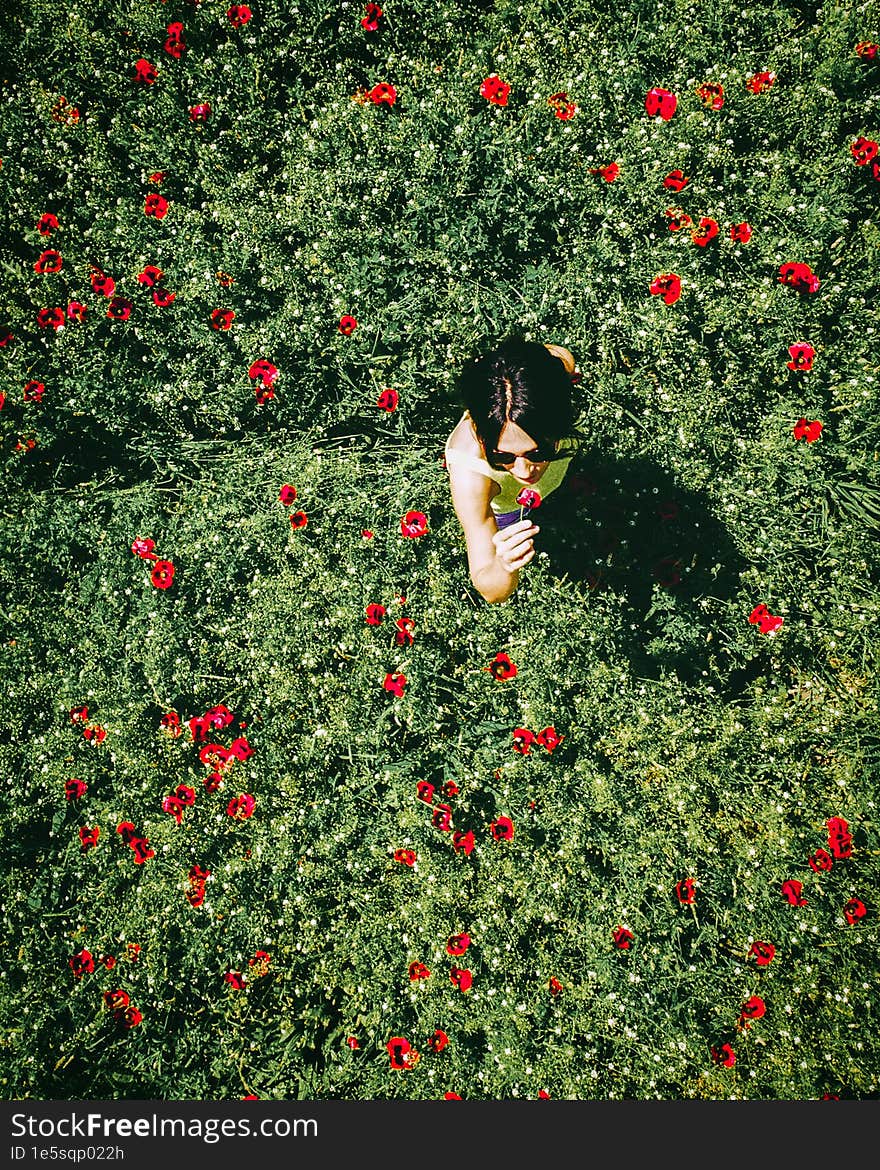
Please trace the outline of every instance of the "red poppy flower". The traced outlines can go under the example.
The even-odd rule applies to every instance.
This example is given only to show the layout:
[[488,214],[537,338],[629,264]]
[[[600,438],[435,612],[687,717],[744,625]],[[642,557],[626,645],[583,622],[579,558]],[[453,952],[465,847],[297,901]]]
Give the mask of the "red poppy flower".
[[849,832],[847,822],[841,818],[832,817],[827,821],[828,835],[828,845],[835,859],[846,859],[852,856],[852,837]]
[[819,436],[823,428],[823,423],[818,420],[813,420],[808,422],[805,418],[800,418],[793,428],[793,434],[795,438],[799,440],[803,438],[809,443],[815,441]]
[[266,387],[272,387],[277,377],[279,371],[272,363],[265,359],[258,359],[249,368],[248,375],[251,379]]
[[764,1000],[759,996],[752,996],[742,1005],[740,1016],[740,1021],[743,1027],[748,1028],[753,1020],[759,1019],[764,1016],[766,1009]]
[[710,217],[702,217],[699,222],[698,226],[691,231],[691,237],[693,242],[700,247],[704,247],[707,243],[718,235],[719,229],[718,223]]
[[103,993],[103,1000],[106,1007],[112,1010],[122,1009],[130,1005],[130,996],[122,989],[117,989],[112,991],[107,991]]
[[85,948],[82,949],[69,958],[69,964],[75,978],[79,979],[85,974],[94,973],[94,960],[92,954]]
[[158,72],[155,66],[145,59],[141,58],[136,61],[135,66],[135,73],[134,80],[148,84],[152,84],[157,80]]
[[535,741],[546,749],[551,754],[562,741],[564,737],[558,735],[553,726],[542,729],[535,737]]
[[396,100],[397,94],[395,87],[388,83],[379,83],[369,90],[367,94],[368,100],[377,105],[384,104],[390,107],[394,105]]
[[422,962],[414,961],[409,964],[408,973],[410,981],[417,982],[426,979],[430,977],[430,971]]
[[113,955],[103,955],[98,959],[105,967],[107,970],[111,970],[115,968],[117,961]]
[[352,1050],[358,1050],[360,1047],[359,1042],[356,1037],[352,1036],[348,1036],[345,1041],[346,1045]]
[[41,382],[31,380],[24,385],[23,392],[23,397],[25,402],[33,402],[38,403],[42,402],[43,395],[45,391],[45,385]]
[[788,368],[792,370],[806,372],[812,370],[815,353],[813,346],[805,342],[799,342],[787,347],[791,360],[786,363]]
[[134,853],[134,860],[135,864],[142,865],[149,859],[155,856],[154,850],[150,849],[148,839],[138,836],[133,836],[128,842]]
[[110,319],[123,321],[127,320],[130,316],[132,308],[132,302],[126,298],[121,296],[113,296],[110,300],[107,310],[106,315]]
[[396,622],[397,631],[395,635],[395,646],[412,645],[414,640],[413,632],[415,628],[415,622],[413,618],[409,617],[400,617]]
[[807,900],[801,896],[802,888],[802,883],[794,879],[788,879],[782,883],[781,892],[790,904],[796,906],[803,906],[807,904]]
[[434,785],[427,781],[422,780],[417,782],[416,789],[417,798],[427,803],[432,804],[435,790]]
[[61,254],[57,251],[53,249],[47,249],[41,253],[34,265],[35,272],[42,274],[49,274],[58,272],[62,267],[63,262]]
[[230,985],[234,989],[241,990],[246,988],[247,982],[241,972],[232,970],[224,974],[224,981]]
[[840,836],[842,835],[849,836],[849,829],[848,822],[842,818],[836,817],[831,817],[826,822],[826,827],[830,836]]
[[219,270],[215,275],[218,282],[224,289],[230,288],[234,283],[233,278],[228,274]]
[[193,908],[198,908],[202,906],[206,897],[206,889],[204,881],[194,881],[190,890],[186,892],[186,896],[187,900]]
[[365,10],[365,15],[360,22],[362,27],[367,31],[377,31],[380,18],[383,16],[383,10],[378,4],[372,3],[367,3]]
[[442,790],[444,795],[448,798],[451,798],[458,794],[460,790],[457,784],[453,781],[447,781],[443,786]]
[[390,413],[397,409],[399,400],[398,392],[393,387],[385,390],[380,394],[376,404],[381,410]]
[[195,123],[206,122],[211,112],[211,104],[206,102],[197,104],[189,108],[189,116],[191,121]]
[[847,924],[854,925],[857,920],[865,916],[867,912],[864,903],[857,898],[851,898],[844,907],[844,914]]
[[663,274],[656,277],[650,284],[650,295],[661,295],[664,301],[668,305],[675,303],[681,295],[681,282],[679,276],[675,274]]
[[115,280],[107,275],[101,270],[93,267],[90,274],[90,282],[94,292],[99,295],[103,295],[107,297],[111,297],[115,291]]
[[424,513],[417,511],[408,511],[400,522],[400,527],[402,535],[409,538],[415,538],[420,537],[428,533],[427,518]]
[[668,189],[678,192],[682,190],[689,182],[689,177],[685,175],[680,169],[675,169],[668,174],[663,180],[663,186]]
[[209,794],[217,791],[222,787],[223,779],[221,773],[214,771],[204,778],[203,783],[205,789]]
[[163,715],[160,720],[160,727],[164,730],[170,731],[175,738],[182,733],[182,728],[180,725],[180,717],[177,713],[172,711]]
[[82,707],[71,709],[69,713],[70,719],[72,723],[78,723],[85,722],[88,717],[88,708],[85,706]]
[[148,216],[160,219],[164,218],[168,210],[168,201],[158,193],[152,192],[146,196],[144,207],[144,214]]
[[682,904],[693,904],[695,900],[695,883],[693,878],[688,878],[676,883],[675,890],[678,900]]
[[875,59],[880,48],[876,43],[868,41],[861,41],[855,47],[855,53],[864,59],[871,60]]
[[65,796],[68,801],[79,799],[87,793],[87,785],[80,779],[73,778],[67,780],[65,784]]
[[234,5],[227,10],[227,17],[234,28],[238,29],[248,22],[252,17],[252,10],[246,5]]
[[243,821],[249,819],[253,814],[256,802],[254,796],[248,793],[244,793],[232,798],[227,807],[227,815],[235,819]]
[[830,870],[833,865],[833,858],[825,849],[819,848],[808,858],[808,863],[815,872],[821,872]]
[[761,93],[770,88],[775,82],[777,76],[775,72],[765,71],[761,71],[752,75],[747,79],[745,84],[747,89],[751,92],[757,94]]
[[516,502],[522,508],[527,508],[533,510],[538,508],[541,503],[541,495],[537,490],[528,488],[521,489],[516,498]]
[[872,161],[878,155],[878,143],[863,136],[859,136],[850,146],[851,152],[857,165],[863,166]]
[[168,588],[172,585],[175,572],[175,566],[169,560],[157,559],[154,563],[151,573],[151,584],[155,587],[163,590]]
[[775,946],[769,942],[754,941],[751,945],[749,952],[749,956],[755,959],[757,966],[762,967],[768,966],[772,961],[775,955]]
[[513,732],[513,750],[523,755],[528,755],[530,750],[530,745],[537,741],[534,733],[525,728],[516,728]]
[[136,1008],[130,1005],[116,1010],[113,1014],[115,1023],[120,1026],[128,1030],[137,1026],[143,1021],[143,1014]]
[[452,827],[451,822],[452,810],[450,806],[446,804],[439,804],[434,807],[432,815],[432,822],[433,826],[445,832],[450,831]]
[[171,305],[175,299],[176,294],[164,288],[154,288],[151,295],[155,305],[158,307],[167,307]]
[[409,1041],[402,1037],[392,1037],[386,1045],[389,1056],[391,1069],[404,1070],[412,1068],[419,1059],[419,1054],[413,1050]]
[[63,327],[65,318],[64,311],[59,307],[41,309],[37,315],[37,322],[40,328],[51,328],[57,331]]
[[680,208],[668,208],[664,213],[669,221],[668,225],[669,231],[677,231],[692,225],[692,218]]
[[173,22],[167,26],[169,34],[164,43],[164,50],[175,59],[179,60],[188,47],[182,35],[183,31],[183,26],[181,22]]
[[83,324],[88,307],[76,301],[70,301],[67,307],[67,318]]
[[752,234],[752,228],[746,221],[735,225],[731,225],[729,232],[731,240],[742,243],[748,242]]
[[405,675],[399,672],[386,673],[383,683],[383,688],[398,697],[403,697],[407,679]]
[[148,176],[147,180],[150,184],[159,185],[163,182],[166,177],[166,173],[159,171],[160,172],[155,172]]
[[442,1029],[438,1028],[432,1036],[427,1041],[427,1046],[432,1052],[437,1053],[443,1051],[449,1042],[449,1037]]
[[413,850],[400,848],[395,850],[393,856],[393,860],[410,867],[414,866],[417,859],[417,855]]
[[514,827],[512,821],[506,817],[498,817],[490,824],[490,830],[493,837],[496,841],[509,840],[513,839],[514,833]]
[[179,826],[182,822],[183,804],[177,797],[169,795],[163,799],[162,807],[163,811],[172,815]]
[[753,610],[749,616],[749,620],[750,624],[757,624],[761,632],[768,635],[774,635],[783,624],[783,617],[771,615],[766,605],[758,604]]
[[472,852],[475,846],[475,838],[472,830],[462,831],[453,831],[452,844],[454,851],[463,853],[467,856]]
[[350,315],[345,315],[340,319],[337,330],[345,336],[351,335],[357,327],[358,323],[356,319]]
[[235,318],[234,311],[227,309],[221,309],[217,308],[212,311],[210,319],[211,327],[216,331],[228,331],[231,327],[232,323]]
[[44,213],[37,223],[36,228],[39,233],[44,236],[50,236],[52,231],[59,229],[59,222],[56,216],[51,213]]
[[490,104],[501,106],[507,106],[511,86],[493,73],[483,80],[479,92]]
[[100,827],[96,825],[93,829],[86,826],[79,829],[79,835],[81,842],[81,851],[86,853],[89,849],[96,848],[100,834]]
[[622,927],[618,927],[612,934],[613,945],[618,949],[629,950],[634,939],[634,934],[626,928]]
[[519,670],[506,653],[502,652],[498,652],[489,666],[482,668],[491,673],[496,680],[504,680],[515,677]]
[[608,183],[614,182],[620,173],[619,163],[613,162],[603,167],[595,168],[590,168],[590,173],[599,175]]
[[464,993],[472,986],[473,980],[472,974],[469,970],[453,967],[450,971],[450,977],[452,984]]
[[709,108],[716,111],[722,109],[724,102],[724,93],[723,86],[719,83],[708,82],[700,85],[695,91],[700,100]]
[[188,877],[191,882],[200,882],[204,883],[211,875],[211,871],[196,864],[194,864],[188,873]]
[[812,271],[809,265],[799,262],[786,262],[780,266],[778,279],[780,283],[790,286],[803,293],[813,293],[817,291],[820,285],[819,279]]
[[207,764],[219,771],[224,771],[230,764],[233,759],[229,750],[220,744],[209,743],[200,749],[199,756],[200,762]]
[[163,271],[155,265],[147,265],[138,275],[137,279],[139,283],[143,284],[151,289],[164,275]]
[[283,505],[288,505],[294,502],[297,497],[297,489],[292,485],[288,484],[284,484],[279,491],[278,499]]
[[239,736],[233,740],[228,749],[230,757],[243,762],[246,761],[254,755],[254,750],[245,737]]
[[645,108],[649,116],[654,117],[658,115],[666,122],[674,115],[677,106],[677,98],[672,92],[660,87],[654,87],[649,90],[645,100]]
[[300,510],[292,514],[289,519],[291,526],[295,529],[300,529],[307,526],[308,520],[306,513]]
[[372,603],[366,606],[366,624],[377,626],[380,625],[387,612],[385,607],[378,603]]
[[561,120],[569,120],[573,117],[577,110],[577,106],[569,98],[567,92],[561,92],[551,95],[548,99],[548,103],[554,111],[555,116]]
[[446,943],[446,950],[449,955],[456,957],[463,955],[469,947],[471,940],[469,934],[465,933],[461,933],[450,936]]
[[736,1061],[736,1057],[734,1051],[729,1043],[724,1043],[719,1048],[711,1047],[710,1051],[713,1062],[728,1067],[733,1067]]

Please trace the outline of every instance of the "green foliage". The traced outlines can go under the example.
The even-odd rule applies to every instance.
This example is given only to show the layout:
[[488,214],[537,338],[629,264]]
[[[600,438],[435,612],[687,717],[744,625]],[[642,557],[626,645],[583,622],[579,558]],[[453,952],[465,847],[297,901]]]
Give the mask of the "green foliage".
[[[880,32],[868,9],[801,4],[734,12],[726,3],[650,4],[552,3],[389,4],[377,33],[363,32],[360,7],[262,4],[238,31],[215,2],[173,10],[133,0],[56,10],[33,4],[4,24],[3,273],[0,434],[5,475],[0,543],[5,724],[0,739],[5,827],[0,876],[2,1095],[11,1098],[441,1098],[446,1090],[477,1098],[802,1098],[878,1096],[876,1007],[878,486],[875,178],[849,151],[855,136],[878,137],[878,64],[853,52]],[[572,347],[584,376],[576,387],[584,445],[564,487],[541,505],[541,551],[508,603],[489,607],[472,588],[442,463],[443,441],[458,417],[454,372],[475,349],[512,330]],[[211,792],[188,722],[222,703],[234,716],[210,741],[251,745]],[[720,234],[703,249],[668,226],[667,207],[718,220]],[[850,822],[853,855],[813,871],[831,816]],[[90,272],[99,267],[133,305],[128,321],[109,320]],[[144,1018],[129,1031],[116,1025],[102,995],[120,987]],[[779,284],[785,261],[807,262],[821,279],[815,295]],[[646,117],[644,94],[661,84],[679,96],[670,122]],[[171,587],[155,588],[136,537],[176,566]],[[85,322],[40,329],[39,309],[86,303]],[[259,402],[248,369],[261,357],[279,368],[272,398]],[[410,1070],[390,1070],[386,1044],[402,1035],[421,1056]],[[514,752],[513,730],[551,728],[562,742]],[[666,271],[681,276],[682,297],[667,307],[648,287]],[[155,854],[139,866],[116,827],[129,820]],[[512,86],[506,107],[486,103],[479,85],[493,71]],[[155,264],[174,303],[160,308],[137,275]],[[163,50],[167,22],[181,18],[188,48],[178,61]],[[788,347],[804,340],[816,349],[812,371],[789,370]],[[162,803],[183,784],[196,792],[178,824]],[[724,84],[723,108],[708,110],[694,92],[706,80]],[[393,106],[352,99],[382,81],[398,91]],[[564,90],[578,107],[570,122],[555,118],[547,97]],[[405,538],[399,521],[411,509],[427,516],[427,535]],[[516,677],[497,681],[487,668],[501,650],[518,666]],[[748,620],[759,604],[784,621],[772,635]],[[192,866],[210,870],[201,904],[190,904]],[[761,69],[778,74],[770,90],[750,94],[745,80]],[[816,442],[794,439],[799,418],[824,422]],[[767,1015],[743,1027],[741,1005],[758,994]],[[68,960],[85,946],[96,969],[76,979]],[[62,253],[60,272],[34,272],[44,248]],[[169,200],[164,219],[143,214],[149,191]],[[246,820],[226,811],[239,793],[256,799]],[[765,969],[749,953],[755,939],[777,948]],[[152,85],[132,80],[141,56],[158,68]],[[678,195],[662,186],[674,167],[691,178]],[[784,881],[802,881],[805,906],[787,903]],[[401,406],[387,415],[375,400],[393,385]],[[725,1041],[738,1055],[730,1069],[710,1056]],[[235,312],[229,331],[211,328],[213,309]],[[448,937],[471,935],[462,958],[446,953]],[[61,223],[49,239],[34,228],[46,211]],[[470,991],[452,985],[453,965],[473,972]],[[98,846],[83,851],[78,830],[98,826]],[[397,640],[399,617],[414,620],[412,645]],[[407,676],[400,698],[382,686],[394,671]],[[44,382],[42,402],[23,400],[27,380]],[[513,821],[512,840],[493,838],[497,817]],[[746,220],[753,237],[735,244],[728,227]],[[848,924],[843,907],[856,897],[867,913]],[[473,852],[456,850],[452,833],[471,831]],[[207,122],[190,121],[190,105],[210,102]],[[675,895],[687,877],[696,882],[692,905]],[[438,803],[450,806],[450,829],[434,824]],[[386,607],[381,625],[365,622],[369,604]],[[633,933],[629,950],[613,945],[618,926]],[[614,183],[594,172],[617,161]]]

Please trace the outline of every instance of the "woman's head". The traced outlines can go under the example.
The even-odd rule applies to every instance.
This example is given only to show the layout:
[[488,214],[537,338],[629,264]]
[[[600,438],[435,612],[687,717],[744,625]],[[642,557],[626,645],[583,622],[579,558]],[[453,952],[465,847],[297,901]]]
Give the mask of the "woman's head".
[[527,456],[536,466],[553,458],[558,441],[573,432],[575,415],[572,399],[572,381],[561,358],[551,353],[543,344],[510,337],[490,352],[471,359],[462,369],[457,382],[460,396],[472,420],[489,462],[497,466],[512,466],[511,455]]

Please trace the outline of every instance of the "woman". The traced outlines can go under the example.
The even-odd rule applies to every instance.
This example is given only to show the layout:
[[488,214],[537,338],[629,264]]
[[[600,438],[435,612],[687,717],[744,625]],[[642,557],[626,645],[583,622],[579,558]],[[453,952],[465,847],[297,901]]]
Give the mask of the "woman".
[[562,481],[578,445],[574,433],[575,413],[571,394],[575,357],[564,347],[508,338],[492,351],[467,362],[458,379],[458,389],[466,410],[446,442],[445,452],[453,504],[465,534],[471,582],[488,603],[504,602],[517,588],[520,569],[535,557],[534,536],[540,531],[516,500],[524,488],[535,490],[543,501]]

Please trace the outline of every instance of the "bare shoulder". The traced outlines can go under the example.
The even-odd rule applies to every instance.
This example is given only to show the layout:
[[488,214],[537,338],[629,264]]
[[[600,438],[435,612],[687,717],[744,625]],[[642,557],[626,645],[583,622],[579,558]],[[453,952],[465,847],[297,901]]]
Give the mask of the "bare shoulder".
[[480,458],[484,457],[483,452],[476,435],[474,427],[469,415],[465,413],[449,436],[446,445],[449,449]]
[[546,344],[545,347],[549,352],[560,359],[563,363],[568,374],[573,374],[576,369],[576,362],[574,357],[570,350],[563,346],[556,344]]

